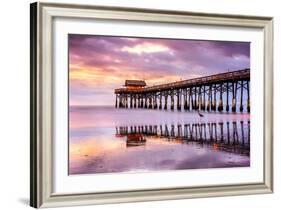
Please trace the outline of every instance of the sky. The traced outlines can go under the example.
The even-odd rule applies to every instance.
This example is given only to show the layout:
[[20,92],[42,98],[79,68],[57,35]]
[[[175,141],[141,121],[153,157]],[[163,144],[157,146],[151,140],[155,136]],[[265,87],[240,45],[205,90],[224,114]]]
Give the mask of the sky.
[[153,85],[160,84],[204,76],[230,71],[250,68],[250,42],[215,41],[171,39],[147,38],[123,37],[69,34],[68,40],[69,48],[69,93],[70,105],[115,105],[115,100],[114,89],[122,87],[127,79],[145,80],[148,85]]

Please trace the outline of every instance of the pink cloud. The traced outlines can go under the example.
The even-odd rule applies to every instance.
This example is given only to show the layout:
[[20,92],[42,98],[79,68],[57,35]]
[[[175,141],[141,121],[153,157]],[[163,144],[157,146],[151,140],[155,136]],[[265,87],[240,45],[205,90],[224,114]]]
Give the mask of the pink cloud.
[[[243,42],[210,41],[163,39],[147,38],[103,36],[87,35],[80,35],[70,34],[69,39],[70,86],[70,97],[75,103],[88,104],[93,104],[98,96],[100,101],[104,101],[104,104],[113,104],[114,99],[113,90],[122,85],[126,79],[146,79],[148,84],[155,84],[164,83],[173,79],[185,79],[198,76],[208,75],[225,71],[242,69],[250,67],[250,43]],[[98,94],[98,91],[104,94]]]

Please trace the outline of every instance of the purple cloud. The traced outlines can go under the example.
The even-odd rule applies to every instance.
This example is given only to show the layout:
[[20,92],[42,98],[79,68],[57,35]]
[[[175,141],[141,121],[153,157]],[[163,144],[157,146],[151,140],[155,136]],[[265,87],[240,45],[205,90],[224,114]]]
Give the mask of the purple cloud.
[[[103,77],[106,81],[104,88],[100,91],[104,93],[102,97],[106,97],[106,93],[111,92],[107,89],[113,89],[123,84],[125,79],[132,78],[146,79],[148,84],[152,82],[164,83],[166,77],[180,78],[184,79],[194,77],[194,75],[201,76],[213,74],[230,70],[236,70],[250,67],[250,42],[214,41],[190,40],[168,39],[142,38],[119,37],[109,36],[83,35],[69,34],[69,52],[70,72],[75,71],[76,75],[87,71],[87,76],[82,77],[71,77],[70,79],[76,81],[71,88],[71,97],[80,94],[84,96],[83,89],[85,93],[93,96],[98,94],[92,92],[87,89],[93,86],[101,88],[99,81]],[[78,86],[77,80],[81,83],[87,83],[86,87]],[[98,74],[98,79],[89,80],[88,77],[96,78]],[[115,76],[115,78],[107,79],[106,78]],[[79,94],[75,89],[79,89]]]

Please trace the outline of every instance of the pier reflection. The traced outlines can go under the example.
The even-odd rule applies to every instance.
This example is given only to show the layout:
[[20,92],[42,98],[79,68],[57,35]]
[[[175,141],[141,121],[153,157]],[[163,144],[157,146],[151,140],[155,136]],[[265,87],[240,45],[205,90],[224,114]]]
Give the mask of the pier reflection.
[[230,122],[223,122],[201,123],[176,124],[152,125],[123,126],[116,127],[116,137],[126,137],[126,143],[127,147],[132,146],[138,146],[145,145],[147,138],[154,137],[151,139],[159,139],[164,141],[168,141],[172,143],[184,144],[195,143],[201,146],[211,146],[215,150],[220,150],[238,154],[243,154],[249,156],[250,152],[250,121],[234,121]]

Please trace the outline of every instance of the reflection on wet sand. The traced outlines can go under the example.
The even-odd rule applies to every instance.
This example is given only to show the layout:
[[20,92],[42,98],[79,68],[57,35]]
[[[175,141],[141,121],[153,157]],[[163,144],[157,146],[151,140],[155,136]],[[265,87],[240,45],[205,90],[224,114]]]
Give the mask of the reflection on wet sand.
[[132,146],[140,146],[145,145],[146,140],[144,136],[145,135],[135,133],[133,134],[127,134],[126,137],[127,135],[126,145],[127,147]]
[[200,117],[197,112],[174,112],[169,110],[165,111],[130,109],[117,109],[113,107],[71,107],[69,129],[69,175],[82,174],[157,171],[169,170],[206,169],[232,167],[246,167],[250,166],[250,115],[243,113],[239,114],[219,113],[204,113],[204,117]]
[[152,125],[124,126],[116,127],[116,137],[126,137],[126,146],[137,146],[144,145],[146,141],[146,137],[152,137],[166,141],[182,144],[192,142],[196,142],[203,145],[212,145],[214,150],[219,150],[236,153],[237,154],[244,154],[249,156],[250,148],[250,138],[249,133],[250,125],[250,121],[245,122],[243,121],[238,122],[235,121],[223,123],[224,122],[203,123],[168,125]]

